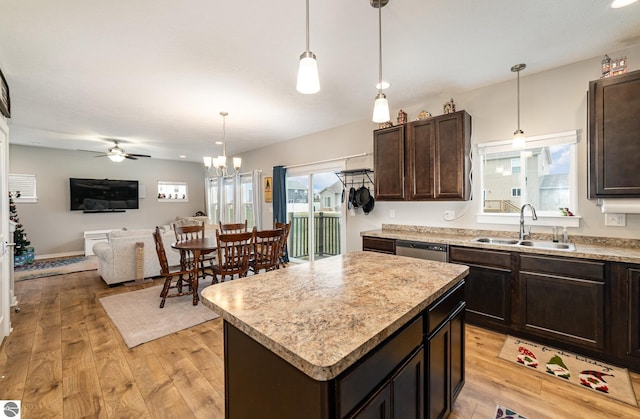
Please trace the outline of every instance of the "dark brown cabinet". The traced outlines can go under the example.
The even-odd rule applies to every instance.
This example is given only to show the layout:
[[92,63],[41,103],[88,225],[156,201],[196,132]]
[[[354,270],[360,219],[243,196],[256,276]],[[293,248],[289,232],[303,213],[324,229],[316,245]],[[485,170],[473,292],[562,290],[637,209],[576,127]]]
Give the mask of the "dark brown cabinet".
[[374,172],[376,173],[375,184],[375,199],[380,201],[385,200],[405,200],[405,145],[405,125],[399,125],[392,127],[374,131]]
[[424,406],[423,390],[424,370],[424,350],[421,346],[398,371],[386,386],[382,387],[357,413],[350,417],[357,419],[387,419],[392,417],[396,418],[417,419],[423,418]]
[[470,151],[471,117],[465,110],[424,120],[415,121],[402,125],[374,131],[374,160],[376,176],[375,197],[379,200],[469,200],[471,188],[470,172],[471,168]]
[[450,263],[460,263],[469,266],[469,274],[467,278],[467,293],[465,299],[467,307],[467,320],[475,324],[505,332],[511,323],[511,303],[513,282],[512,277],[512,256],[510,252],[451,246],[449,257]]
[[600,350],[605,348],[605,262],[521,254],[520,259],[520,268],[518,285],[519,291],[520,321],[518,325],[522,330],[585,348]]
[[632,265],[619,263],[612,266],[612,324],[612,350],[619,358],[623,360],[622,364],[637,371],[640,371],[640,265]]
[[589,150],[589,186],[588,190],[589,198],[624,197],[640,197],[640,175],[637,158],[640,154],[640,143],[638,139],[640,126],[640,70],[626,74],[593,81],[589,85],[589,140],[588,144]]
[[465,309],[464,305],[460,305],[450,316],[448,320],[440,325],[427,339],[428,343],[428,356],[429,374],[427,388],[427,402],[428,410],[425,417],[432,418],[444,418],[448,416],[452,409],[453,404],[464,384],[465,377],[464,370],[464,321]]
[[391,254],[395,254],[395,240],[391,239],[382,238],[366,236],[363,236],[362,241],[362,251],[372,251],[382,253]]

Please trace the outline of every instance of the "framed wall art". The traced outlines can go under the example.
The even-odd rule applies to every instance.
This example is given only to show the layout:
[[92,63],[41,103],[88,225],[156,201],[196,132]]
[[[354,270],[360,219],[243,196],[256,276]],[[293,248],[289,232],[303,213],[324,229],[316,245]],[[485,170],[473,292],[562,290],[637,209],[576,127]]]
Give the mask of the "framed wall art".
[[264,195],[265,203],[271,203],[272,201],[272,177],[264,177]]
[[0,69],[0,113],[10,119],[10,103],[9,88],[5,78]]

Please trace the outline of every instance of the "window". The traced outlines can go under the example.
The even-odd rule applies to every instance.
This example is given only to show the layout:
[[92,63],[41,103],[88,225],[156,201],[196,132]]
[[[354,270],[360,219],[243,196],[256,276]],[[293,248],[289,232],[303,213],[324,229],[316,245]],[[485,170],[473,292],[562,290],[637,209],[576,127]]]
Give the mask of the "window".
[[[477,146],[481,160],[482,204],[478,222],[501,223],[500,218],[507,220],[515,215],[519,216],[521,206],[526,203],[531,203],[535,208],[539,218],[546,218],[562,217],[561,208],[568,208],[577,215],[577,130],[527,138],[524,147],[518,149],[513,147],[511,140],[486,143]],[[564,225],[577,226],[577,217],[570,221],[563,216]],[[550,226],[558,220],[549,220]],[[504,223],[512,224],[511,220]]]
[[247,220],[249,230],[254,227],[261,228],[261,217],[259,205],[261,199],[260,196],[261,191],[260,186],[260,172],[254,170],[253,172],[245,173],[234,176],[216,177],[206,179],[207,188],[207,207],[209,216],[214,222],[231,223],[239,223]]
[[521,162],[519,158],[513,158],[515,159],[511,159],[511,173],[514,174],[521,173]]
[[188,202],[188,190],[186,182],[164,181],[158,181],[158,192],[157,196],[158,202]]
[[19,203],[37,203],[36,182],[36,175],[30,174],[9,174],[8,185],[9,192],[14,193],[14,202]]

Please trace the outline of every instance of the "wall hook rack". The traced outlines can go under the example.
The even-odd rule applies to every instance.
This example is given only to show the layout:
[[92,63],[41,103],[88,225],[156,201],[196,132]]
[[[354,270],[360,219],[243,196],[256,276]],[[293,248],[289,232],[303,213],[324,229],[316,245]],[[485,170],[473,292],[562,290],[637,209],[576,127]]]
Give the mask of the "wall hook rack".
[[[370,175],[374,174],[374,171],[365,167],[364,169],[356,169],[340,171],[335,173],[345,188],[347,188],[347,184],[349,179],[351,180],[351,184],[356,183],[363,183],[367,182],[373,185],[373,181]],[[359,182],[354,182],[357,180]]]

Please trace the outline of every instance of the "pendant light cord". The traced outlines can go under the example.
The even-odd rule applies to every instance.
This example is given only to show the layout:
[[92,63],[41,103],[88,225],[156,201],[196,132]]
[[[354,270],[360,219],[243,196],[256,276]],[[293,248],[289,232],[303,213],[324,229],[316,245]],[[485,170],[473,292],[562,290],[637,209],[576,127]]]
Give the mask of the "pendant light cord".
[[520,79],[519,73],[520,75],[520,70],[518,70],[517,73],[517,122],[517,129],[519,133],[520,131],[520,84],[519,78]]
[[382,37],[381,30],[382,32],[381,23],[381,10],[382,0],[378,0],[379,22],[379,93],[382,93]]
[[309,24],[310,20],[309,9],[309,0],[306,0],[306,51],[309,52],[310,50],[310,33]]

